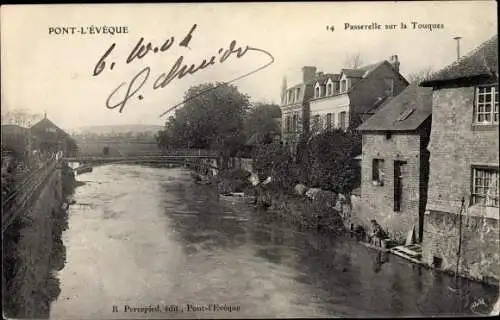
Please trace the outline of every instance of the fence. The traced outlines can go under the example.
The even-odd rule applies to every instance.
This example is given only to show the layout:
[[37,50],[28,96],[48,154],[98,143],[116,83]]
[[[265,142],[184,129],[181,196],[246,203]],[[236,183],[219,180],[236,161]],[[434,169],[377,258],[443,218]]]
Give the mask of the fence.
[[22,213],[29,203],[34,198],[46,181],[52,174],[56,168],[57,164],[57,160],[49,160],[40,167],[29,172],[25,172],[22,180],[18,181],[14,181],[15,185],[14,189],[2,202],[2,232],[5,231],[18,215]]

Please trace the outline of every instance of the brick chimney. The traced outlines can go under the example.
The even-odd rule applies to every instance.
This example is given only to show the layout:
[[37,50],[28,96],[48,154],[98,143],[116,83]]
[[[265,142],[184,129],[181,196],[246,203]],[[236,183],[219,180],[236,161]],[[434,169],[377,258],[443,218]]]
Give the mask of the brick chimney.
[[316,73],[316,67],[312,66],[304,66],[302,69],[303,77],[302,79],[303,83],[312,83],[314,80]]
[[399,69],[400,63],[398,59],[398,55],[394,55],[390,57],[390,61],[389,61],[393,68],[396,72],[399,72]]

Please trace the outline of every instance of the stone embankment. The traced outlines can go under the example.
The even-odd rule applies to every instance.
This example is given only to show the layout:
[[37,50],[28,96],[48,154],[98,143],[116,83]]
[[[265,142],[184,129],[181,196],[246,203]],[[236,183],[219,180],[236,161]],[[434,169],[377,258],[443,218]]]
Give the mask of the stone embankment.
[[61,238],[63,232],[68,226],[67,212],[65,202],[68,195],[72,193],[75,185],[74,175],[69,167],[60,165],[49,174],[40,189],[25,206],[3,235],[4,269],[3,289],[4,293],[4,313],[7,318],[48,318],[50,313],[50,304],[58,297],[60,290],[58,280],[55,276],[55,272],[62,269],[65,264],[65,248]]

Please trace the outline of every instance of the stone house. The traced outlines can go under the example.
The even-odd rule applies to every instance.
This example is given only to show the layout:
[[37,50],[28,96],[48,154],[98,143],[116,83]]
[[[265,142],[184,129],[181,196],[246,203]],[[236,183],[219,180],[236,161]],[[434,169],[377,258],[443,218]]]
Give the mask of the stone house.
[[457,61],[434,74],[419,85],[433,89],[432,115],[433,121],[429,146],[430,156],[430,169],[422,248],[422,259],[426,264],[453,271],[458,267],[459,273],[468,277],[498,283],[500,278],[499,235],[499,151],[498,100],[498,38],[496,34],[470,53]]
[[32,137],[33,137],[33,147],[36,149],[47,152],[56,152],[61,150],[67,154],[74,153],[77,149],[76,142],[72,139],[70,135],[56,125],[51,121],[45,115],[44,118],[35,124],[29,129]]
[[404,242],[409,231],[415,231],[416,240],[421,240],[423,232],[423,221],[427,192],[427,184],[429,164],[429,153],[427,149],[430,133],[432,117],[432,89],[419,87],[414,83],[382,107],[371,117],[357,128],[362,134],[361,179],[361,199],[351,216],[352,224],[361,225],[366,229],[370,227],[370,219],[375,219],[383,228],[389,232],[392,238],[400,243]]
[[408,86],[408,82],[399,72],[400,63],[397,54],[391,57],[390,62],[386,60],[354,69],[343,69],[337,74],[328,74],[318,73],[313,85],[314,90],[310,102],[310,111],[311,131],[316,132],[331,128],[340,128],[345,129],[349,127],[356,128],[376,106],[389,97],[396,96]]
[[313,82],[315,78],[316,71],[316,67],[310,66],[306,66],[302,68],[302,82],[296,85],[287,88],[286,80],[284,80],[282,88],[282,93],[280,109],[281,109],[281,140],[284,145],[288,146],[292,154],[295,154],[300,136],[303,132],[308,130],[309,104],[308,106],[309,100],[312,96],[313,92]]

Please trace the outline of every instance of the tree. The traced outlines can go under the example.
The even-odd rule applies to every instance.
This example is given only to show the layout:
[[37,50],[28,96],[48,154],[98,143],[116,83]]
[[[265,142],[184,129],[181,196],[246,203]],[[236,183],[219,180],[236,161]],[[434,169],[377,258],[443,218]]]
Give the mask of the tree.
[[309,181],[310,185],[324,189],[340,193],[346,193],[352,191],[356,184],[357,175],[354,158],[360,151],[361,141],[361,135],[355,131],[345,131],[338,129],[323,132],[313,137],[308,144],[308,162],[301,165],[309,167]]
[[19,109],[7,110],[2,108],[1,121],[2,124],[14,124],[23,127],[27,128],[33,125],[36,121],[41,119],[41,115],[28,112],[26,109]]
[[176,110],[175,115],[169,118],[165,125],[165,129],[158,134],[157,140],[161,149],[170,147],[191,148],[208,148],[220,151],[225,164],[231,154],[235,153],[240,146],[244,144],[245,140],[243,129],[245,115],[249,106],[249,98],[238,91],[237,87],[223,83],[207,83],[191,87],[187,91],[184,98],[185,102],[183,108]]
[[278,119],[281,121],[281,111],[279,106],[275,104],[257,103],[249,111],[246,116],[244,124],[244,132],[247,140],[256,135],[256,143],[267,143],[271,142],[274,134],[280,134],[280,128],[279,123],[275,120]]
[[409,74],[407,78],[408,82],[411,84],[416,83],[418,84],[423,81],[429,78],[433,73],[433,71],[432,67],[429,66],[425,68],[415,72]]
[[357,52],[357,53],[349,55],[347,55],[344,62],[344,66],[347,68],[352,69],[356,69],[360,67],[363,63],[363,59],[360,52]]

